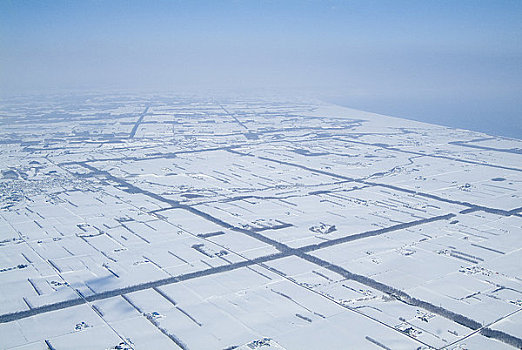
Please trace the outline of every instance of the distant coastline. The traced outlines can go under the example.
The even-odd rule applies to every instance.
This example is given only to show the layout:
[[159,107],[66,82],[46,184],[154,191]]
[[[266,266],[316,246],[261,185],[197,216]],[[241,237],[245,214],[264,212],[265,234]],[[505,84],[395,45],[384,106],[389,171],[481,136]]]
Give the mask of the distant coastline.
[[515,109],[512,103],[509,105],[500,101],[478,99],[456,103],[432,99],[391,101],[393,99],[379,99],[378,97],[372,100],[357,98],[349,100],[340,98],[328,99],[329,102],[342,106],[412,120],[456,128],[482,132],[494,136],[522,139],[522,105]]

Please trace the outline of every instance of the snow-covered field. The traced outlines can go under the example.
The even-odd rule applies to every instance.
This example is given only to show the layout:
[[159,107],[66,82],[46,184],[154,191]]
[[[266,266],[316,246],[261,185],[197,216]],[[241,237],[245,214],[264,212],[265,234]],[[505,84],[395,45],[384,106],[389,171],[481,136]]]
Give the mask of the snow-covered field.
[[236,98],[219,100],[176,96],[88,96],[71,100],[64,96],[21,98],[0,105],[0,349],[432,349],[505,349],[522,347],[522,141],[383,116],[316,102]]

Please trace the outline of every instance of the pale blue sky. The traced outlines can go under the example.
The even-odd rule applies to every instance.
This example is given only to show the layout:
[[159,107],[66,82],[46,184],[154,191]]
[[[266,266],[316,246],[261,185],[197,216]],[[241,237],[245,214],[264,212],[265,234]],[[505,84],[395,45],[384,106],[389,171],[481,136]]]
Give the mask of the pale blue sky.
[[271,88],[287,91],[312,93],[322,98],[363,109],[522,138],[522,1],[215,1],[44,1],[0,0],[0,85],[2,94],[106,89],[182,91],[186,88],[222,89]]

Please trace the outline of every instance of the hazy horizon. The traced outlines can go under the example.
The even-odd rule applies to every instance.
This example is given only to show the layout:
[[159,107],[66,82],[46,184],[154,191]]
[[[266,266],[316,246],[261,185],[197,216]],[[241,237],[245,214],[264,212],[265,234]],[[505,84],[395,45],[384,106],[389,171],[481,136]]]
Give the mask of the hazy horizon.
[[59,91],[106,90],[156,90],[182,92],[186,89],[274,90],[315,95],[320,99],[359,109],[499,135],[522,138],[520,111],[522,107],[522,3],[515,1],[422,1],[225,1],[221,2],[203,1],[82,1],[4,1],[0,2],[0,95],[7,97],[11,95]]

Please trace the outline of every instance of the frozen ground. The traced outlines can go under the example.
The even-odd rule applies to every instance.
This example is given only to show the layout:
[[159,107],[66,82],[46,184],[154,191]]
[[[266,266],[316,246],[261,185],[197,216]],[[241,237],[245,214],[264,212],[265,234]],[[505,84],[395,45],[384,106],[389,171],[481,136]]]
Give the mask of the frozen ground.
[[522,141],[372,114],[316,102],[162,96],[89,95],[21,98],[0,104],[0,349],[444,349],[505,349],[522,347],[522,200]]

